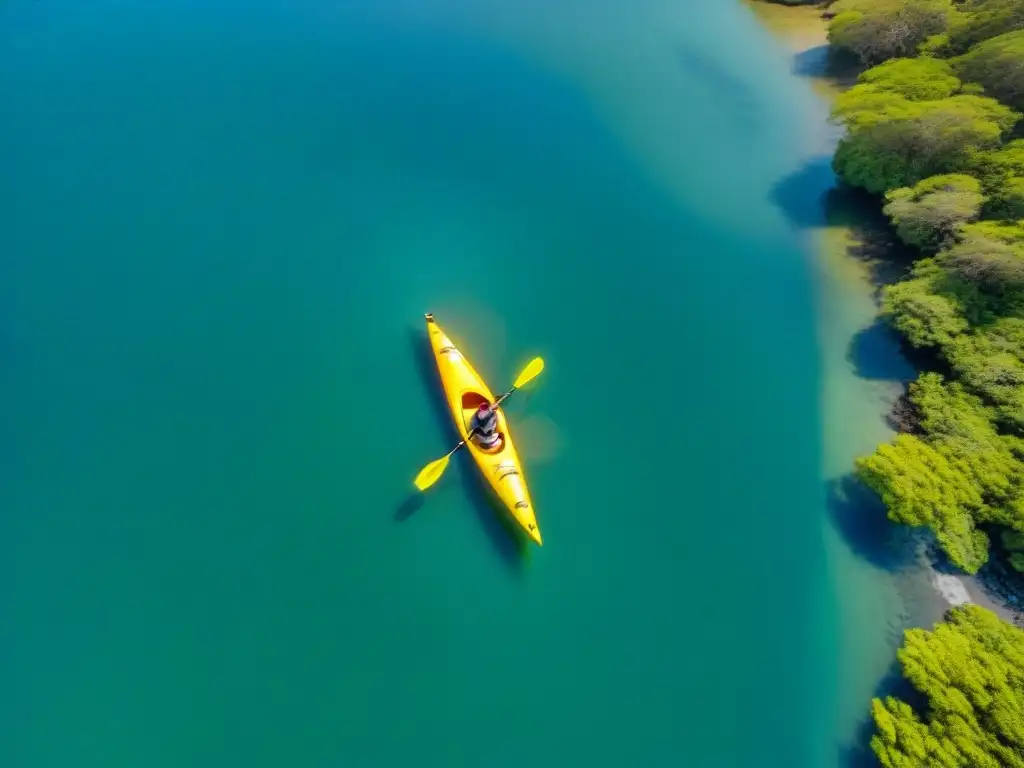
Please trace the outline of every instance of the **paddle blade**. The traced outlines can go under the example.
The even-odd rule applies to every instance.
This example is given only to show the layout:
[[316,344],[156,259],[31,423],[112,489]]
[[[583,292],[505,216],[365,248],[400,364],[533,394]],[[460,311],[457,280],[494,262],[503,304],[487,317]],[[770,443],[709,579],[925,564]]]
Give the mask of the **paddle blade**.
[[415,478],[414,483],[417,489],[421,491],[425,490],[434,484],[443,474],[450,460],[450,456],[445,456],[426,465]]
[[532,360],[521,373],[514,383],[514,388],[520,388],[529,382],[541,373],[544,368],[544,362],[542,358],[538,357]]

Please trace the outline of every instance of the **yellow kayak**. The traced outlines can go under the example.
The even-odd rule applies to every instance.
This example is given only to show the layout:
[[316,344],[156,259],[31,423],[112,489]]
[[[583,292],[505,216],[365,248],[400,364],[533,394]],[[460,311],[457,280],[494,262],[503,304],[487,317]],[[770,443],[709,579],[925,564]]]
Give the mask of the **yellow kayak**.
[[[539,545],[543,543],[520,461],[514,446],[504,414],[499,406],[496,410],[501,441],[497,448],[485,449],[472,440],[466,446],[485,479],[521,527]],[[496,399],[477,372],[437,324],[432,314],[426,314],[427,330],[449,406],[459,433],[464,440],[468,439],[471,420],[478,407],[485,402],[494,403]]]

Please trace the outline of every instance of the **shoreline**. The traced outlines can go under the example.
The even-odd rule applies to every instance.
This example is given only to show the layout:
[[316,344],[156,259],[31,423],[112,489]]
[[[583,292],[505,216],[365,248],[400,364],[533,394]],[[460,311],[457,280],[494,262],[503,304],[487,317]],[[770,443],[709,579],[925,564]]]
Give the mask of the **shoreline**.
[[[787,5],[764,0],[744,0],[744,4],[769,33],[778,39],[793,56],[794,66],[801,76],[809,79],[816,94],[828,104],[840,93],[855,82],[856,74],[829,72],[827,22],[821,6],[816,4]],[[911,529],[908,547],[912,547],[915,559],[937,597],[947,609],[966,604],[973,604],[988,609],[1007,622],[1024,628],[1024,607],[1006,586],[1003,566],[993,561],[988,562],[977,575],[971,575],[946,567],[941,556],[937,556],[930,532]],[[879,289],[893,280],[893,266],[872,250],[872,256],[859,258],[867,266],[867,278],[872,286],[877,307]],[[854,226],[846,225],[842,237],[852,243],[859,239]],[[841,134],[830,135],[829,155],[833,154]],[[818,242],[817,249],[822,257],[829,256],[823,243]],[[881,412],[878,416],[885,418],[889,413]],[[898,524],[885,520],[891,527]],[[900,389],[906,393],[905,383]],[[858,258],[846,253],[847,258]]]

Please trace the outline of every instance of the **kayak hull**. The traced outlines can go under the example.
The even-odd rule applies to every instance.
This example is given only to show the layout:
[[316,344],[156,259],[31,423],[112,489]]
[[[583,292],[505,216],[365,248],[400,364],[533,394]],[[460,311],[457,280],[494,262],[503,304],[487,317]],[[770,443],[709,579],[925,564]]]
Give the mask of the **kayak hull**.
[[516,522],[536,544],[541,545],[542,539],[520,459],[515,448],[503,411],[500,407],[496,408],[501,445],[496,449],[485,449],[468,439],[472,416],[482,402],[494,403],[496,398],[470,363],[435,321],[432,314],[426,314],[428,335],[450,411],[459,434],[467,443],[466,447],[484,478]]

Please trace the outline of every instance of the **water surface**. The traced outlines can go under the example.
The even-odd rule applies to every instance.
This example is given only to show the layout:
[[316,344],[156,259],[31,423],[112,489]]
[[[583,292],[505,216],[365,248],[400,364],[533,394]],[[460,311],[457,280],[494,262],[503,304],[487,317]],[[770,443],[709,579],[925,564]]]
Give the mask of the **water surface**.
[[[685,2],[437,2],[178,3],[15,1],[0,11],[1,154],[0,249],[5,394],[2,563],[3,679],[0,762],[13,766],[501,766],[536,765],[822,766],[834,758],[836,601],[826,566],[814,282],[804,243],[776,189],[805,159],[796,122],[811,93],[788,72],[773,43],[738,4]],[[462,459],[420,505],[408,503],[411,476],[453,443],[422,337],[422,312],[431,311],[497,390],[535,353],[548,360],[543,379],[509,405],[544,534],[544,549],[517,549]]]

